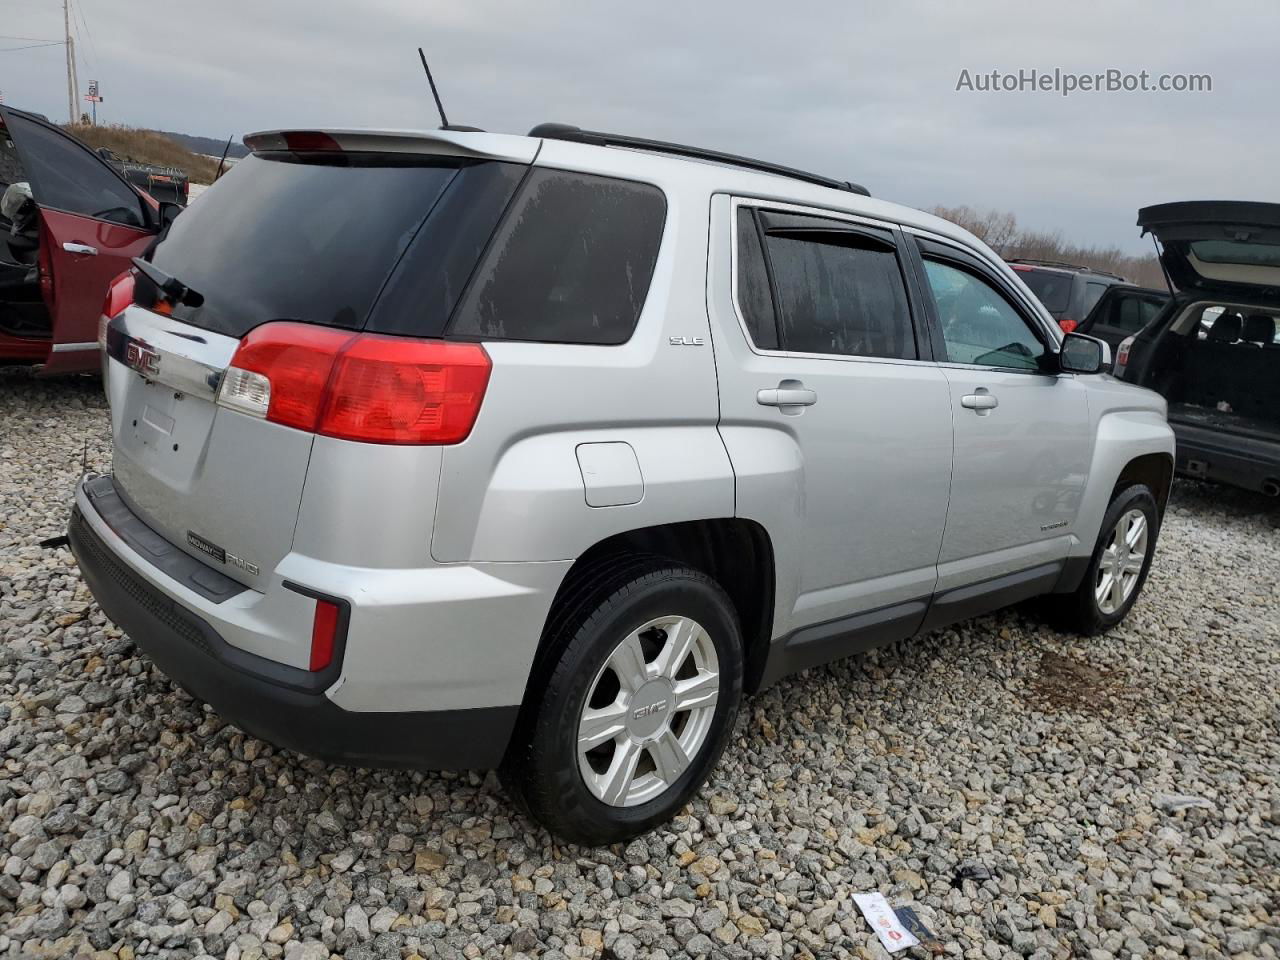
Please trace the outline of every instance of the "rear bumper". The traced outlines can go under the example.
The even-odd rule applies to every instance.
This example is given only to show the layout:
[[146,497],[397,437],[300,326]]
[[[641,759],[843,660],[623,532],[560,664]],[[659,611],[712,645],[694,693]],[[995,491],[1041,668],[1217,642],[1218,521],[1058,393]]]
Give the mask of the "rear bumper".
[[1211,430],[1170,421],[1177,439],[1176,470],[1183,475],[1220,482],[1250,490],[1272,493],[1280,484],[1280,443],[1234,435],[1218,430]]
[[[519,695],[506,704],[435,710],[345,709],[333,694],[349,687],[362,702],[361,684],[346,675],[371,651],[356,629],[359,610],[351,611],[340,675],[317,674],[248,652],[224,639],[217,617],[234,617],[247,609],[246,597],[260,597],[251,590],[217,603],[192,592],[174,570],[162,569],[139,553],[107,523],[82,483],[69,525],[69,538],[85,579],[102,609],[172,680],[247,732],[279,746],[329,761],[363,766],[426,769],[487,768],[496,766],[503,756],[519,711]],[[421,656],[399,668],[407,690],[431,665]],[[484,608],[471,605],[475,615],[483,616]],[[429,611],[419,608],[419,625]],[[455,636],[452,643],[475,641]],[[227,609],[214,616],[209,609]],[[400,705],[395,699],[380,706]]]

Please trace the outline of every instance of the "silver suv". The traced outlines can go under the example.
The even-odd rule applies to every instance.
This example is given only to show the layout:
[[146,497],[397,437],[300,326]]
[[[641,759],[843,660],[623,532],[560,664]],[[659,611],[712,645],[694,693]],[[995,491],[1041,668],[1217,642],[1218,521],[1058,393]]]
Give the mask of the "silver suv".
[[1062,332],[1002,260],[963,229],[833,180],[705,151],[546,124],[525,137],[469,132],[287,131],[248,137],[253,153],[179,218],[151,256],[110,288],[101,335],[114,441],[114,474],[86,477],[77,490],[69,537],[100,606],[176,681],[251,734],[320,758],[368,766],[497,767],[514,800],[559,836],[593,844],[629,838],[674,815],[707,778],[730,736],[742,697],[796,671],[1046,593],[1075,630],[1104,631],[1126,616],[1146,577],[1171,479],[1174,444],[1160,396],[1108,377],[1105,344]]

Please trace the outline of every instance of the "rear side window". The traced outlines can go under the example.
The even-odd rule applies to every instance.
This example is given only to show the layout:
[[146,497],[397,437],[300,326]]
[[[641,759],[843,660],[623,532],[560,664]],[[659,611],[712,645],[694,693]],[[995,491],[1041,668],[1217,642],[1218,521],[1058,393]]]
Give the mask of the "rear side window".
[[1122,296],[1118,300],[1114,314],[1114,325],[1117,329],[1130,333],[1136,333],[1145,327],[1163,309],[1160,302],[1133,296]]
[[382,285],[438,200],[460,171],[456,164],[426,164],[421,159],[341,154],[307,157],[283,155],[249,156],[234,167],[175,220],[165,240],[156,248],[153,263],[205,297],[201,308],[175,307],[176,318],[237,339],[268,320],[291,320],[351,329],[362,328]]
[[867,357],[913,359],[917,356],[904,283],[893,246],[856,233],[828,230],[807,232],[767,232],[765,243],[774,281],[783,349],[787,351]]
[[647,294],[661,242],[666,206],[664,194],[651,185],[549,169],[533,170],[506,215],[455,314],[449,333],[456,337],[610,345],[622,344],[632,336]]

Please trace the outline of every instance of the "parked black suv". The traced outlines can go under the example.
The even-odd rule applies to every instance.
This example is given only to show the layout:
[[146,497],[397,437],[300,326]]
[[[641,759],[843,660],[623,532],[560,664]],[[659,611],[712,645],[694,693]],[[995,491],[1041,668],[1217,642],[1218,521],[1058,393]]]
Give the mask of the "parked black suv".
[[1157,317],[1169,301],[1170,295],[1167,290],[1142,287],[1127,283],[1118,283],[1108,287],[1093,309],[1077,327],[1076,331],[1105,341],[1112,347],[1113,357],[1121,342],[1138,333]]
[[1126,282],[1123,277],[1084,267],[1056,261],[1016,258],[1007,261],[1013,269],[1053,316],[1063,331],[1069,333],[1077,330],[1082,320],[1087,317],[1110,286]]
[[1280,204],[1230,201],[1191,201],[1150,206],[1139,211],[1138,225],[1160,241],[1162,262],[1177,292],[1162,313],[1135,336],[1123,342],[1116,354],[1115,373],[1127,380],[1160,392],[1169,401],[1168,419],[1177,437],[1176,467],[1179,471],[1280,497],[1280,309]]

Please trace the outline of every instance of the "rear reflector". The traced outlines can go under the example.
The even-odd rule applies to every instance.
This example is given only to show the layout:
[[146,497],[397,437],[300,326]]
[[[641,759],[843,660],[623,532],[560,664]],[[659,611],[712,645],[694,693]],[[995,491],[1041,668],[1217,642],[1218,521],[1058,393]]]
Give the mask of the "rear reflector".
[[1057,322],[1064,333],[1071,333],[1075,331],[1078,325],[1078,324],[1074,319],[1064,318]]
[[322,670],[332,664],[339,622],[340,608],[333,602],[317,598],[314,616],[310,652],[309,669],[314,672]]
[[241,341],[220,387],[219,400],[224,406],[280,424],[336,438],[369,443],[432,445],[457,443],[466,438],[476,420],[492,366],[481,345],[353,333],[305,324],[282,322],[259,326]]

